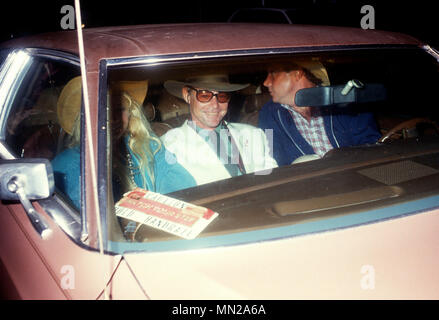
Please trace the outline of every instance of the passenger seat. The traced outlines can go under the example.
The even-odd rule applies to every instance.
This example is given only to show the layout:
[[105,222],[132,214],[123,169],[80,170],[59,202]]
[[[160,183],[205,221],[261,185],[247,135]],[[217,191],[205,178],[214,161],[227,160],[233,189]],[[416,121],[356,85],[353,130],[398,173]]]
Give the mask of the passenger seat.
[[259,112],[263,105],[267,103],[271,98],[270,94],[266,93],[262,93],[261,90],[256,89],[254,93],[247,96],[244,103],[241,113],[241,122],[255,126],[258,126],[258,120]]

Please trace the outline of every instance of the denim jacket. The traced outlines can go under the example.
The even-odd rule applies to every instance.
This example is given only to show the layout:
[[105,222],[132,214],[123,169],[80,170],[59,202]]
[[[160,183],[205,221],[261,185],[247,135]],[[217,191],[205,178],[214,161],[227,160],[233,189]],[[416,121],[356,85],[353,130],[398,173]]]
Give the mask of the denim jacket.
[[[279,165],[286,165],[290,164],[296,159],[304,155],[314,154],[314,150],[300,134],[289,111],[280,104],[271,101],[263,106],[259,113],[259,122],[258,126],[262,129],[273,129],[273,155]],[[375,144],[381,135],[372,114],[368,112],[358,112],[353,108],[333,108],[322,108],[321,112],[324,122],[325,131],[333,147],[336,148],[366,144]]]

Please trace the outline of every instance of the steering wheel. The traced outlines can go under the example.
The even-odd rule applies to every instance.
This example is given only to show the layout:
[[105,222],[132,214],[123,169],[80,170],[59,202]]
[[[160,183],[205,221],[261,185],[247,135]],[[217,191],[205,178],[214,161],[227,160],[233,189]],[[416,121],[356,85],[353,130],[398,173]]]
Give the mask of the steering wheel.
[[418,124],[423,123],[432,124],[438,134],[439,132],[439,126],[433,121],[427,118],[415,118],[408,120],[401,123],[395,126],[391,129],[378,140],[378,142],[382,143],[386,141],[388,139],[394,134],[402,130],[415,128]]

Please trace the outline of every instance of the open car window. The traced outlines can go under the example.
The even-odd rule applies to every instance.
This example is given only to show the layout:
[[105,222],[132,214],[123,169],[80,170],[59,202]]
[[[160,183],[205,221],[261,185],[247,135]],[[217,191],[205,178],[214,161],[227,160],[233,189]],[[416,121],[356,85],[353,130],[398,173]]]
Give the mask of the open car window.
[[[385,89],[385,96],[371,92],[367,100],[324,106],[332,113],[346,112],[354,116],[370,112],[380,137],[388,135],[384,143],[369,143],[334,149],[318,160],[280,166],[265,174],[252,173],[178,190],[167,194],[172,198],[210,209],[219,215],[193,240],[186,240],[162,230],[125,218],[115,218],[127,237],[122,242],[109,233],[110,249],[116,251],[144,250],[149,251],[173,250],[268,240],[273,238],[329,230],[361,221],[366,222],[387,218],[398,211],[389,209],[409,201],[427,197],[438,191],[437,179],[439,173],[438,154],[439,150],[438,107],[439,66],[434,58],[419,48],[369,48],[352,50],[315,52],[307,54],[281,53],[180,60],[164,59],[149,63],[121,59],[108,67],[107,86],[109,92],[124,82],[144,82],[144,95],[140,102],[143,115],[148,121],[153,137],[151,144],[160,144],[160,139],[170,131],[183,125],[190,117],[189,105],[185,101],[170,94],[164,87],[165,80],[181,81],[194,76],[212,73],[226,73],[232,83],[249,84],[246,88],[235,92],[231,98],[225,120],[231,123],[243,123],[257,127],[262,107],[272,99],[264,83],[268,70],[274,66],[288,65],[297,60],[319,61],[325,68],[332,86],[344,86],[354,78],[364,84],[378,84]],[[109,129],[105,141],[107,145],[108,195],[117,203],[129,189],[120,189],[119,169],[127,170],[126,150],[117,145],[115,137],[122,118],[120,104],[112,102],[109,97],[105,106],[110,106],[106,119]],[[415,119],[414,125],[393,128]],[[106,213],[114,219],[116,211],[110,210]],[[265,129],[267,137],[271,137],[269,130]],[[138,186],[134,181],[131,190]],[[364,212],[373,212],[368,217]]]
[[[10,105],[5,127],[5,140],[8,147],[16,158],[45,158],[51,161],[54,169],[55,183],[58,195],[75,210],[79,210],[80,186],[79,175],[79,160],[75,181],[66,180],[66,170],[70,170],[75,162],[70,157],[63,163],[58,162],[61,155],[72,146],[79,149],[79,128],[78,128],[76,140],[72,137],[70,129],[66,131],[68,121],[64,120],[63,101],[68,99],[61,95],[64,88],[71,78],[79,75],[79,69],[77,65],[54,58],[36,56],[31,56],[27,69],[21,76],[20,84],[16,86],[13,99]],[[71,128],[76,119],[72,119]]]

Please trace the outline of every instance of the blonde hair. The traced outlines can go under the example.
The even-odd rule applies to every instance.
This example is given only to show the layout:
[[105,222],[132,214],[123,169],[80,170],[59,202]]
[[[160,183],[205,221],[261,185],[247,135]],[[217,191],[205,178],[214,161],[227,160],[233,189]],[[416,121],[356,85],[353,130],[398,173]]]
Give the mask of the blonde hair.
[[[154,134],[148,121],[140,104],[135,100],[126,92],[122,92],[120,95],[121,98],[120,103],[128,110],[129,116],[127,129],[123,134],[121,138],[126,135],[129,135],[128,147],[134,155],[139,164],[140,174],[143,186],[138,186],[141,187],[146,188],[147,175],[149,176],[153,185],[155,184],[154,167],[154,156],[159,151],[162,146],[160,139]],[[122,169],[119,162],[115,168],[118,173],[123,189],[123,193],[136,187],[130,179],[128,170],[132,170],[137,168],[130,168],[128,163],[128,168]],[[151,148],[151,141],[155,141],[157,145],[154,151]],[[128,104],[122,103],[122,98],[128,102]],[[120,153],[119,158],[122,156]]]
[[[127,93],[123,91],[123,97],[129,101],[129,113],[130,115],[127,129],[129,136],[129,147],[138,160],[142,175],[142,179],[145,186],[146,182],[146,178],[144,175],[146,171],[154,185],[155,180],[154,171],[154,157],[161,147],[161,140],[154,134],[141,106]],[[155,150],[151,150],[150,142],[154,140],[157,144],[157,148]]]
[[[126,130],[118,140],[114,141],[113,148],[113,171],[120,181],[122,194],[137,187],[130,177],[133,170],[139,169],[142,182],[142,188],[146,188],[147,174],[153,185],[155,185],[154,164],[154,156],[159,151],[162,146],[161,140],[154,134],[148,121],[144,113],[142,106],[125,91],[120,93],[113,93],[111,96],[112,103],[108,105],[115,107],[119,105],[128,110],[129,116],[128,125]],[[72,132],[66,138],[65,144],[69,149],[80,144],[80,114],[79,112],[72,127]],[[129,137],[128,146],[135,157],[139,164],[139,168],[130,167],[130,163],[127,163],[126,154],[122,151],[130,151],[122,149],[120,144],[125,145],[124,138],[127,134]],[[152,140],[156,142],[156,148],[152,151],[151,144]],[[111,108],[113,113],[115,108]]]

